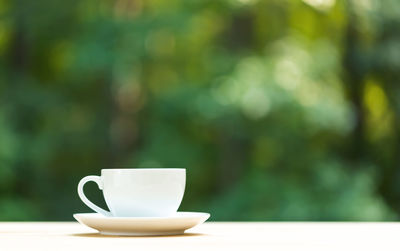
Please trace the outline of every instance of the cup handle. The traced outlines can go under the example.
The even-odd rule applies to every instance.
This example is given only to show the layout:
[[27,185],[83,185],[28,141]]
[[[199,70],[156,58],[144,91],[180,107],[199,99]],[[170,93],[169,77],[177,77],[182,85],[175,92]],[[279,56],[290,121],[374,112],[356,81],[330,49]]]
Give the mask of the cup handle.
[[86,182],[91,181],[95,182],[98,186],[101,191],[103,189],[103,185],[100,176],[90,175],[92,176],[87,176],[81,179],[78,185],[77,191],[78,189],[78,194],[81,200],[90,208],[96,212],[101,214],[105,216],[112,216],[111,213],[99,207],[93,203],[86,197],[84,193],[83,188]]

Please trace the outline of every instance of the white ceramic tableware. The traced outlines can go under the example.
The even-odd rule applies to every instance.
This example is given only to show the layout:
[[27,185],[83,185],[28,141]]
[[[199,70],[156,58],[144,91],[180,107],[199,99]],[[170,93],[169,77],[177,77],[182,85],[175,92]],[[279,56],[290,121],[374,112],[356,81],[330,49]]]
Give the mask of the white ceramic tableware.
[[[82,201],[90,208],[96,212],[105,216],[122,217],[164,217],[176,214],[184,194],[186,178],[186,170],[181,168],[151,168],[135,169],[101,169],[101,176],[87,176],[80,180],[78,187],[78,194]],[[103,191],[104,198],[110,211],[104,210],[88,200],[83,191],[84,184],[89,181],[97,183],[99,189]]]
[[74,214],[75,219],[82,224],[97,230],[102,234],[107,235],[136,236],[172,235],[176,235],[183,234],[185,230],[189,229],[206,221],[211,215],[207,213],[193,212],[178,212],[173,215],[168,217],[107,217],[97,213],[86,213]]

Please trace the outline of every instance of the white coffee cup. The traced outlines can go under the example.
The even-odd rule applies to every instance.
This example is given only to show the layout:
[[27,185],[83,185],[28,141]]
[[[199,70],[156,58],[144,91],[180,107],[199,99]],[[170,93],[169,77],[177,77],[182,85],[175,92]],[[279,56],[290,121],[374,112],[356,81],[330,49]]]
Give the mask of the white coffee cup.
[[[101,176],[87,176],[81,179],[78,185],[78,194],[82,201],[90,208],[96,212],[106,216],[123,217],[155,217],[170,216],[177,212],[184,194],[186,178],[186,170],[181,168],[151,168],[135,169],[101,169]],[[110,211],[107,211],[97,206],[89,200],[88,200],[83,191],[84,184],[89,181],[94,181],[103,192],[106,203]]]

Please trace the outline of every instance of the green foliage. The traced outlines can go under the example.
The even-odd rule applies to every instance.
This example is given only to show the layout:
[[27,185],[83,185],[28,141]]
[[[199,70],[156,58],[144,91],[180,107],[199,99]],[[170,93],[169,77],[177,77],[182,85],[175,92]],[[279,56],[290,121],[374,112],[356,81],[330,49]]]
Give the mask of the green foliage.
[[[101,173],[99,169],[117,167],[187,167],[187,187],[181,210],[208,211],[214,220],[394,220],[400,214],[400,172],[397,165],[400,148],[400,89],[397,83],[400,78],[399,43],[400,4],[393,0],[344,1],[326,0],[281,1],[267,0],[182,1],[132,0],[100,1],[0,0],[0,220],[71,220],[71,213],[88,210],[77,198],[76,185],[82,176]],[[102,204],[100,192],[88,185],[89,197]]]

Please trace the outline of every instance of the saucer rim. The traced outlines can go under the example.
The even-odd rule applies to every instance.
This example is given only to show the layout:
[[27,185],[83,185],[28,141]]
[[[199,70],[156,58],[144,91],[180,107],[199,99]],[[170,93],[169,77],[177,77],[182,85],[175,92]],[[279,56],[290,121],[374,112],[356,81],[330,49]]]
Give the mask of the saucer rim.
[[72,215],[80,224],[96,230],[103,235],[133,236],[153,236],[176,235],[182,235],[185,231],[203,223],[209,219],[210,215],[209,213],[199,212],[178,212],[171,216],[163,217],[108,217],[95,212],[93,213],[77,213]]
[[81,216],[86,217],[96,218],[107,219],[117,220],[121,219],[122,220],[131,219],[142,220],[165,219],[169,219],[174,218],[172,219],[193,218],[206,218],[207,221],[210,216],[211,216],[210,213],[202,212],[193,212],[183,211],[179,211],[175,213],[175,214],[167,216],[135,216],[129,217],[111,216],[106,216],[99,213],[94,212],[90,213],[76,213],[72,216],[76,219]]

